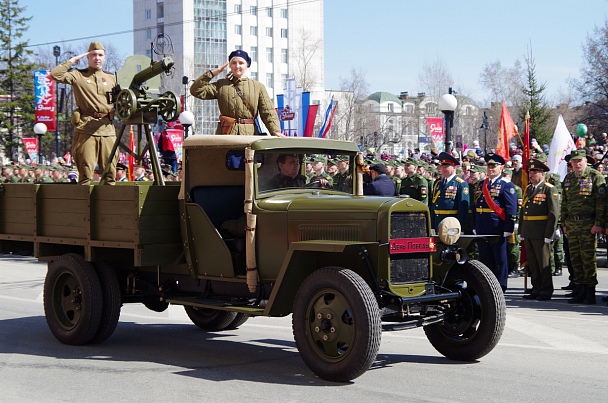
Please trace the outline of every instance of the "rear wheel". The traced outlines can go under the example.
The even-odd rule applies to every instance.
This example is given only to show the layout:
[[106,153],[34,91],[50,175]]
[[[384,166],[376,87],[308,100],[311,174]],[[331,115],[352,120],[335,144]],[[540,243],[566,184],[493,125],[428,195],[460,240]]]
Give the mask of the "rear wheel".
[[228,311],[219,310],[202,308],[197,308],[189,306],[184,306],[186,312],[188,316],[195,325],[206,331],[220,331],[229,327],[235,320],[237,313]]
[[226,328],[226,330],[231,330],[236,329],[242,325],[249,319],[249,315],[242,313],[237,313],[233,322],[229,324]]
[[47,323],[54,336],[62,343],[72,345],[81,345],[90,342],[95,336],[100,328],[103,308],[103,294],[99,279],[93,266],[81,256],[76,254],[66,254],[49,263],[44,286],[44,307]]
[[330,381],[343,382],[351,380],[361,375],[370,367],[376,356],[380,345],[381,335],[381,327],[380,312],[375,296],[365,281],[353,271],[342,268],[324,268],[314,272],[306,278],[298,290],[294,300],[292,320],[293,332],[297,347],[306,365],[319,377]]
[[424,328],[427,337],[436,350],[450,359],[465,361],[471,361],[482,357],[488,353],[496,346],[504,330],[506,313],[506,305],[502,289],[495,276],[485,265],[475,260],[471,260],[462,265],[457,265],[450,269],[445,282],[445,287],[453,291],[460,290],[462,297],[449,305],[444,322],[431,325]]
[[115,330],[119,320],[122,303],[120,286],[113,267],[108,262],[98,262],[93,264],[99,279],[102,291],[104,303],[102,309],[102,314],[99,329],[91,341],[93,343],[98,343],[103,341],[110,337]]

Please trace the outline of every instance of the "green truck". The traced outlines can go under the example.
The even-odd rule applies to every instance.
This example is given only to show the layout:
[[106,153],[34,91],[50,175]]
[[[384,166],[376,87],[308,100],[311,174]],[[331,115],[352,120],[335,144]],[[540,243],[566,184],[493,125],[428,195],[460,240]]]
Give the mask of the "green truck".
[[[375,360],[383,331],[393,331],[423,326],[428,339],[440,353],[454,360],[476,360],[491,351],[500,339],[505,323],[505,300],[500,286],[487,266],[467,258],[464,250],[471,237],[461,236],[457,220],[444,220],[437,236],[432,236],[427,206],[408,198],[363,196],[363,159],[355,143],[327,139],[194,135],[184,141],[182,181],[168,184],[136,182],[85,186],[69,184],[0,184],[0,250],[4,253],[28,250],[49,265],[44,286],[44,310],[49,329],[60,342],[73,345],[102,342],[115,331],[123,303],[142,303],[153,311],[163,311],[169,304],[182,305],[192,322],[206,332],[235,330],[250,317],[291,315],[295,341],[303,361],[318,376],[329,381],[349,381],[363,374]],[[348,184],[339,190],[315,181],[302,186],[276,188],[274,179],[285,156],[297,157],[303,174],[307,159],[316,154],[349,162]]]

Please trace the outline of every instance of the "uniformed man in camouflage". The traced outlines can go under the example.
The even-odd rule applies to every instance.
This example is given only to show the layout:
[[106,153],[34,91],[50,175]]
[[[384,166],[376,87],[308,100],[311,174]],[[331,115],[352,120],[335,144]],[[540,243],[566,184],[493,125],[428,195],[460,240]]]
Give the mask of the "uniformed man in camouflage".
[[[87,52],[73,57],[52,69],[51,76],[57,82],[71,85],[77,108],[72,115],[71,121],[74,126],[74,137],[72,145],[72,154],[79,173],[78,184],[89,185],[96,166],[103,172],[109,160],[110,164],[106,179],[106,183],[113,185],[115,181],[115,169],[118,155],[111,156],[111,152],[116,139],[116,131],[113,123],[114,115],[110,95],[116,85],[116,76],[101,69],[106,56],[105,49],[101,43],[92,41]],[[88,58],[89,68],[68,71],[76,62],[84,57]]]
[[404,165],[405,177],[401,179],[399,195],[406,195],[414,199],[422,202],[428,205],[428,181],[421,175],[417,171],[417,161],[410,157],[405,160]]
[[528,266],[530,272],[532,287],[530,294],[524,295],[523,299],[550,300],[554,290],[550,265],[551,245],[553,241],[559,218],[559,203],[560,195],[554,186],[545,181],[545,173],[550,170],[544,163],[536,159],[531,159],[527,161],[530,182],[525,192],[519,219],[519,233],[524,242]]
[[597,234],[604,233],[606,206],[606,182],[601,174],[587,165],[586,153],[584,149],[576,149],[570,155],[570,163],[572,167],[572,172],[568,173],[563,182],[563,188],[561,210],[561,218],[564,232],[568,237],[570,253],[574,274],[574,280],[575,288],[568,303],[596,304],[595,289],[597,282]]
[[441,152],[438,157],[440,163],[441,179],[436,181],[431,192],[431,198],[429,205],[432,223],[432,227],[436,232],[440,222],[447,217],[455,217],[460,221],[461,229],[465,227],[469,209],[469,188],[467,183],[461,178],[456,176],[456,168],[459,164],[459,161],[451,155],[445,152]]
[[327,188],[331,188],[333,185],[333,179],[325,170],[325,166],[327,162],[327,158],[323,155],[316,155],[311,157],[313,161],[312,166],[313,171],[308,177],[308,183],[318,182],[322,187]]
[[401,182],[405,176],[405,172],[404,163],[401,161],[396,161],[395,167],[394,174],[392,177],[392,179],[394,183],[396,191],[396,194],[399,194],[401,186]]

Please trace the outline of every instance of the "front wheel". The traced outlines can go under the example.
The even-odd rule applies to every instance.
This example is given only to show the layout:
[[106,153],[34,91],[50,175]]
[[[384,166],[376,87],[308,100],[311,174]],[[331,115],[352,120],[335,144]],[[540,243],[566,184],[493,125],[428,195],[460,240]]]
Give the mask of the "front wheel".
[[502,289],[495,276],[485,265],[475,260],[471,260],[462,265],[456,265],[449,271],[444,286],[452,291],[459,290],[462,295],[460,299],[451,303],[448,307],[444,322],[423,327],[428,339],[436,350],[450,359],[465,361],[472,361],[482,357],[491,351],[497,344],[504,330],[506,314],[506,305]]
[[298,290],[294,300],[292,320],[293,332],[297,347],[306,365],[322,379],[338,382],[346,382],[359,376],[367,370],[375,359],[380,345],[381,335],[381,326],[380,311],[374,295],[367,283],[355,272],[342,268],[324,268],[314,272],[306,278]]

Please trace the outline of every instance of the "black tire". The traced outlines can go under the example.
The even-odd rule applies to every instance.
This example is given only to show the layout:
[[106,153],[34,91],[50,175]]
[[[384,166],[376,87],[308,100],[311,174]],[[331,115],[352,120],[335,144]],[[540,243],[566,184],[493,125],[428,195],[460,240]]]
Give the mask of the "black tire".
[[91,343],[98,343],[102,342],[111,336],[115,330],[119,320],[122,304],[121,289],[114,269],[108,262],[97,262],[93,264],[100,282],[104,301],[99,329],[95,335],[91,340]]
[[330,267],[318,270],[309,275],[299,288],[294,300],[292,320],[294,338],[301,357],[308,367],[321,378],[329,381],[340,382],[349,381],[363,374],[375,360],[381,342],[381,325],[380,312],[375,296],[365,281],[355,272],[344,268]]
[[197,308],[189,306],[184,306],[186,313],[193,323],[200,328],[206,331],[219,331],[227,329],[235,319],[238,313],[234,312],[211,309]]
[[103,307],[103,296],[100,282],[93,266],[84,260],[82,256],[75,254],[65,254],[49,263],[44,286],[44,309],[47,323],[54,336],[62,343],[72,345],[80,345],[85,344],[92,340],[99,330]]
[[160,301],[159,297],[152,297],[149,299],[147,299],[143,301],[144,306],[149,309],[155,312],[161,312],[165,311],[168,307],[170,305],[166,302],[162,301]]
[[248,315],[244,313],[237,313],[234,320],[226,327],[226,330],[232,330],[236,329],[242,325],[249,319],[249,315]]
[[452,304],[447,312],[445,322],[424,327],[425,332],[428,339],[436,350],[448,358],[461,361],[474,361],[484,356],[494,348],[500,339],[505,326],[506,314],[506,305],[502,289],[493,273],[479,261],[471,260],[462,265],[456,265],[449,271],[445,283],[445,287],[453,291],[459,290],[462,295],[461,299]]

